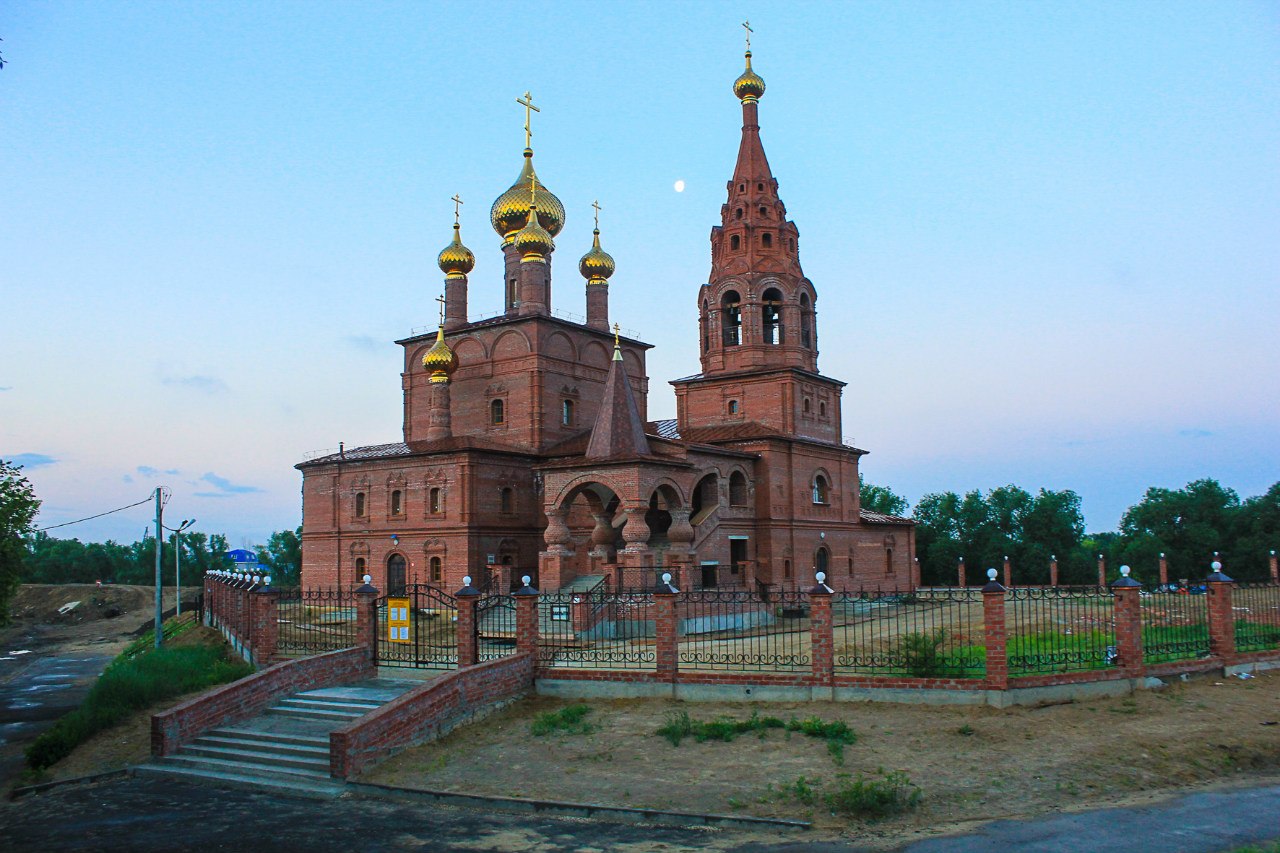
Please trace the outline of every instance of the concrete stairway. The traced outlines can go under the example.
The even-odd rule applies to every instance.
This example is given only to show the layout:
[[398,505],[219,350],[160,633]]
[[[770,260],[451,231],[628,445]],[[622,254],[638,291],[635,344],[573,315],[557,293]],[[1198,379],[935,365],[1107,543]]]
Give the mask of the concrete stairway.
[[175,754],[136,768],[140,772],[165,774],[320,798],[339,796],[344,786],[330,777],[329,733],[389,702],[422,682],[375,679],[357,684],[302,692],[283,698],[256,718],[206,732]]

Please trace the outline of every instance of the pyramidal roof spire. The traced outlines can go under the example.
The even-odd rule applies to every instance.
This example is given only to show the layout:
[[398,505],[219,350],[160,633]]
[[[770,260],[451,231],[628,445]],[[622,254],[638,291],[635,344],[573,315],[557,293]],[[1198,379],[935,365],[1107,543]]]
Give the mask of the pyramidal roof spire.
[[604,390],[599,413],[592,431],[585,453],[587,459],[623,458],[652,455],[644,430],[638,407],[622,357],[618,336],[619,328],[615,323],[615,348]]

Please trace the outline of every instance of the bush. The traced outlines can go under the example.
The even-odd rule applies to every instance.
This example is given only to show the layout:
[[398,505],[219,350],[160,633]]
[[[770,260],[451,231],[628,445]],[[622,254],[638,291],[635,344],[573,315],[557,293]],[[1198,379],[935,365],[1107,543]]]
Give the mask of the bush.
[[826,792],[824,799],[834,813],[869,820],[877,820],[906,811],[917,806],[922,797],[922,792],[903,772],[895,771],[884,775],[881,779],[866,779],[860,775],[851,781],[846,778],[840,781],[836,790]]
[[180,647],[165,647],[128,658],[121,654],[108,666],[93,687],[80,707],[59,719],[53,726],[35,739],[25,752],[29,766],[35,769],[47,768],[66,756],[77,746],[98,732],[114,726],[135,711],[176,696],[238,679],[253,672],[253,666],[238,660],[227,660],[224,646],[191,645]]
[[946,638],[946,631],[940,628],[930,632],[917,632],[904,635],[902,639],[902,647],[907,670],[913,677],[934,677],[942,674],[947,670],[946,657],[940,649]]
[[843,764],[843,746],[857,742],[856,734],[842,721],[825,722],[814,716],[801,721],[794,718],[785,723],[777,717],[761,716],[755,710],[747,720],[734,720],[728,717],[720,717],[708,722],[700,722],[691,719],[686,711],[668,713],[664,724],[655,733],[665,738],[674,746],[679,746],[685,737],[693,737],[697,742],[714,741],[730,742],[739,735],[750,732],[757,732],[762,739],[769,729],[782,729],[788,732],[795,732],[826,741],[828,750],[837,764]]
[[531,725],[530,730],[533,736],[543,736],[556,732],[564,734],[587,734],[595,730],[595,726],[584,719],[591,709],[586,704],[575,704],[563,708],[557,711],[540,714]]

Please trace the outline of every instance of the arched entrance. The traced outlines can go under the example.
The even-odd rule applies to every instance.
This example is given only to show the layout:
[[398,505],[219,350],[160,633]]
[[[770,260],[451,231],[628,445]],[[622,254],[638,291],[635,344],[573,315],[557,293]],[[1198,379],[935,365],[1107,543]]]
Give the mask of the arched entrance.
[[820,572],[824,573],[829,579],[830,575],[830,553],[826,546],[820,546],[817,550],[815,556],[815,573]]
[[407,586],[407,563],[403,555],[397,553],[389,556],[387,562],[387,594],[399,596],[405,594]]

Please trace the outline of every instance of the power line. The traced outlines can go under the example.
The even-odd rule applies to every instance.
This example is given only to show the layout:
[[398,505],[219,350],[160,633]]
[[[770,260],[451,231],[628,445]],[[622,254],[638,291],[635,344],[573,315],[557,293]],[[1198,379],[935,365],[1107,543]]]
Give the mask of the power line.
[[150,502],[153,498],[150,496],[141,501],[102,513],[84,518],[38,529],[32,532],[42,532],[91,520],[118,512]]

